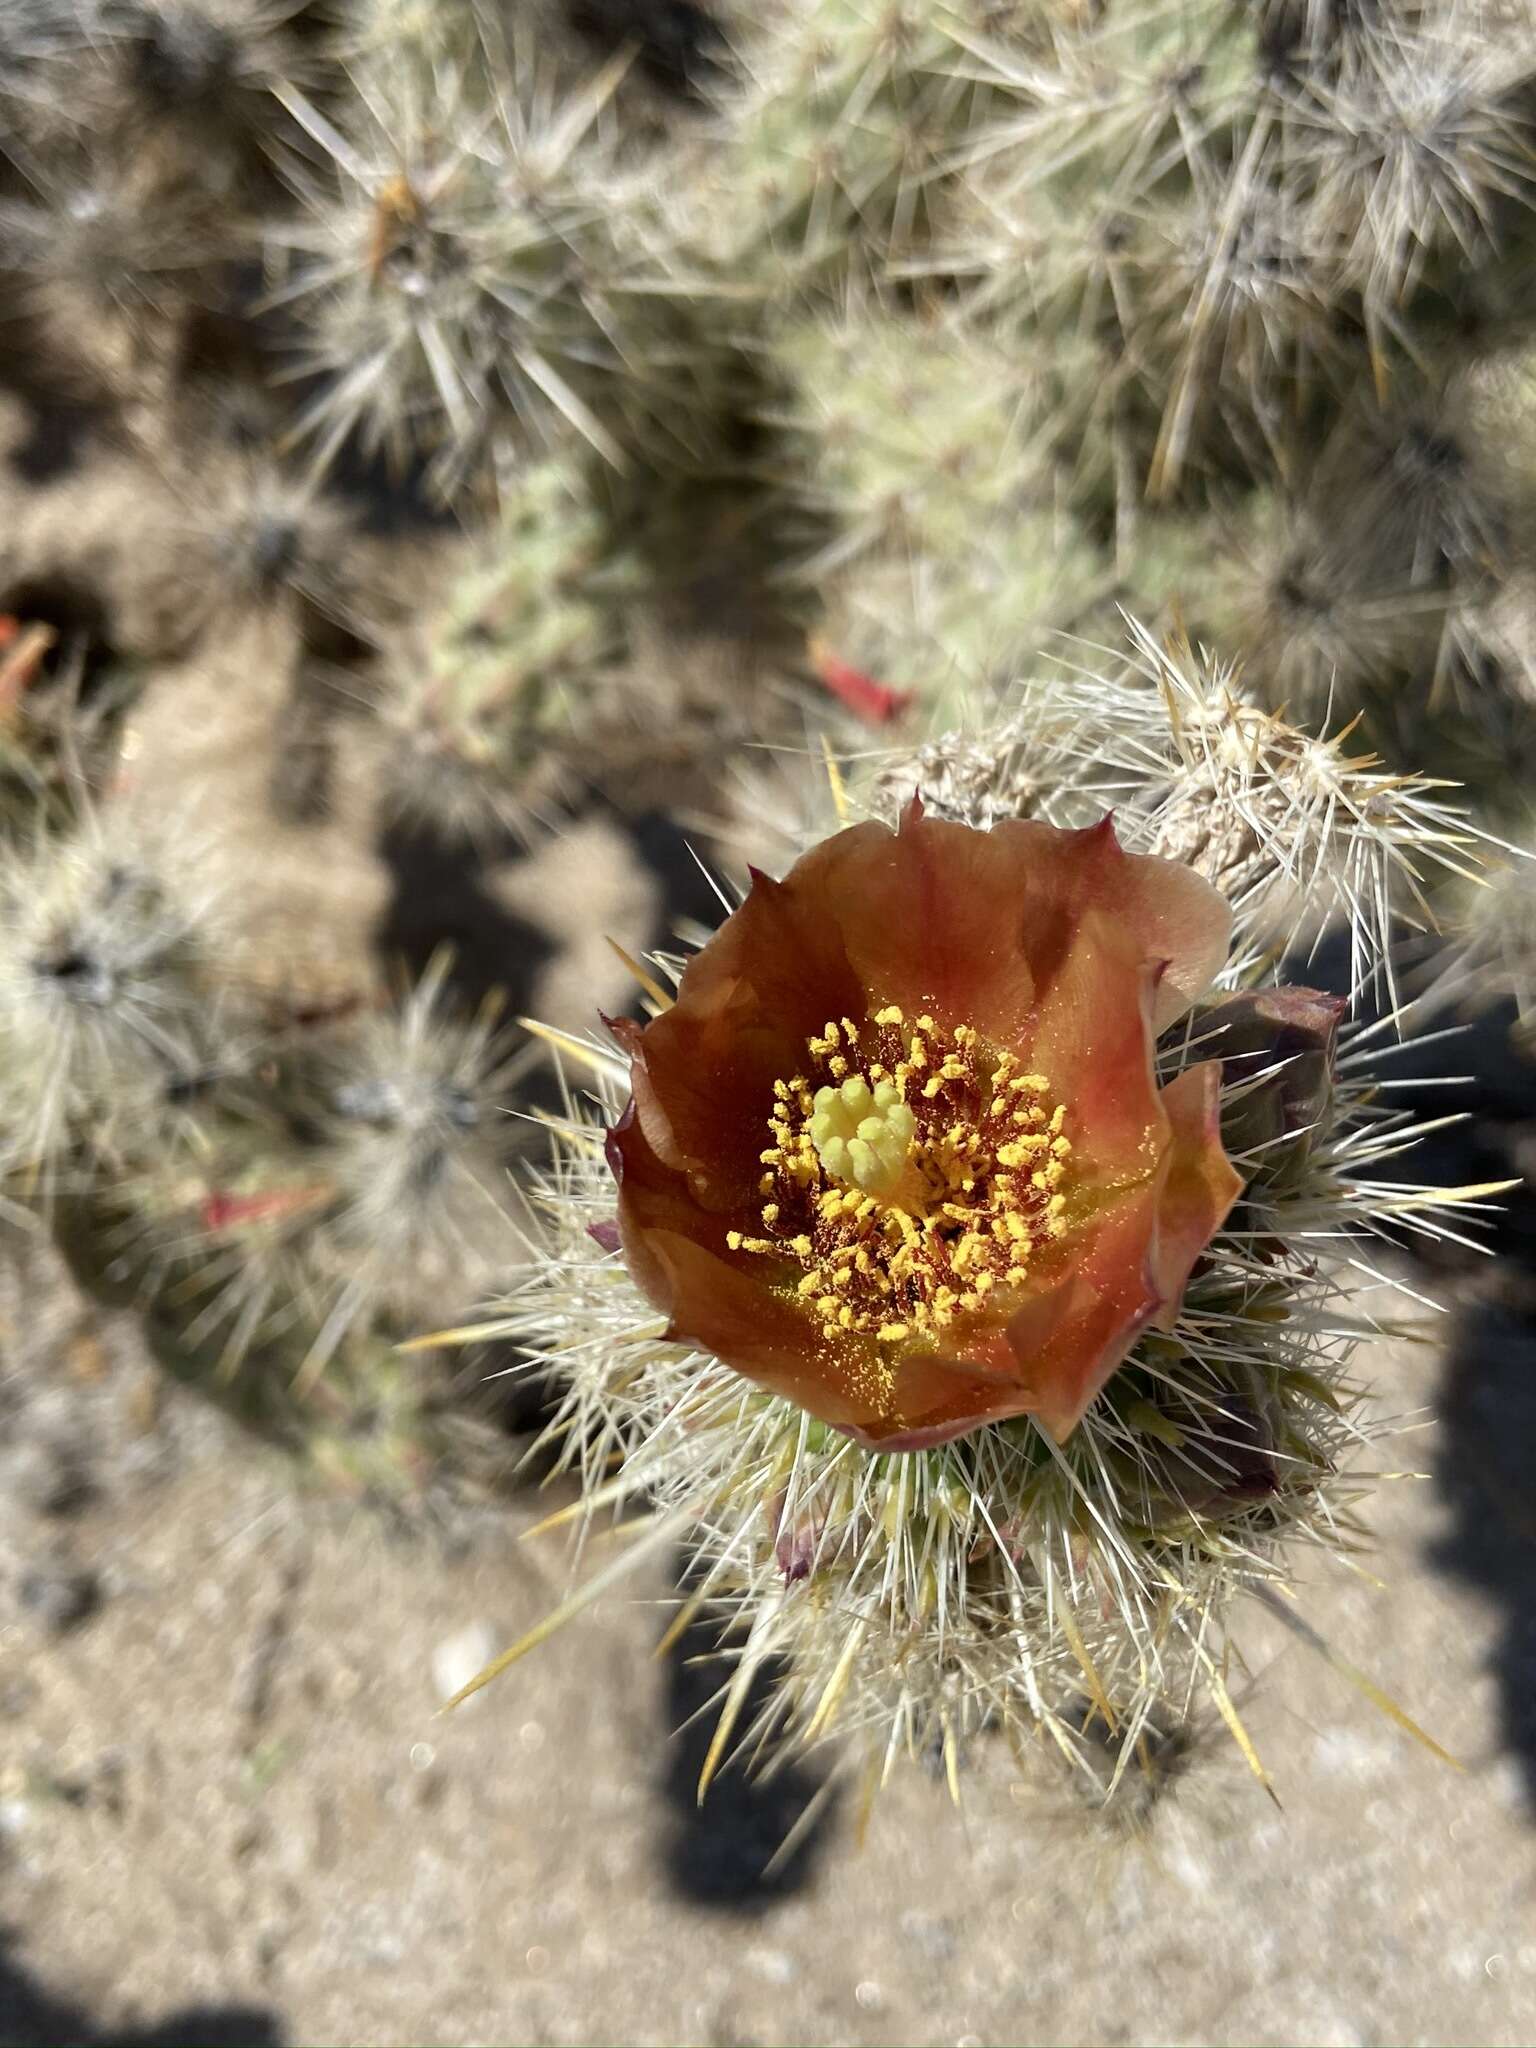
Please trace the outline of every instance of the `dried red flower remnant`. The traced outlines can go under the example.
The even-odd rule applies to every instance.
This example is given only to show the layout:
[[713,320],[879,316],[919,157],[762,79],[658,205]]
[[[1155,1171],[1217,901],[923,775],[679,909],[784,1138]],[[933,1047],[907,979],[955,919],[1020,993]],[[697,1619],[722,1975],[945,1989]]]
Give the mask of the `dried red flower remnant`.
[[624,1254],[639,1287],[669,1318],[669,1332],[872,1447],[915,1449],[1021,1413],[1065,1437],[1149,1323],[1172,1320],[1193,1267],[1241,1187],[1219,1138],[1219,1062],[1194,1065],[1161,1090],[1152,1067],[1155,1037],[1202,993],[1226,954],[1230,913],[1206,881],[1174,863],[1124,854],[1109,823],[1078,833],[1020,820],[985,832],[925,818],[914,801],[895,832],[875,823],[849,828],[809,852],[780,883],[756,876],[748,898],[685,970],[675,1006],[646,1027],[628,1026],[633,1099],[609,1139]]
[[820,641],[812,639],[810,650],[815,672],[823,687],[857,717],[871,725],[884,725],[896,719],[911,703],[914,692],[892,688],[840,659]]

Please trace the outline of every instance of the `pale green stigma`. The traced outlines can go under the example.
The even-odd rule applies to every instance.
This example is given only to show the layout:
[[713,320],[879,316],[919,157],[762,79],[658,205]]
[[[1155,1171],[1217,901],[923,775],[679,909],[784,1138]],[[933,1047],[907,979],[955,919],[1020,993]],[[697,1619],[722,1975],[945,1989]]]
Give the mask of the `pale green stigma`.
[[815,1092],[808,1131],[825,1173],[878,1198],[890,1197],[902,1180],[916,1131],[916,1119],[892,1081],[883,1078],[872,1087],[864,1075],[853,1075],[837,1086],[823,1086]]

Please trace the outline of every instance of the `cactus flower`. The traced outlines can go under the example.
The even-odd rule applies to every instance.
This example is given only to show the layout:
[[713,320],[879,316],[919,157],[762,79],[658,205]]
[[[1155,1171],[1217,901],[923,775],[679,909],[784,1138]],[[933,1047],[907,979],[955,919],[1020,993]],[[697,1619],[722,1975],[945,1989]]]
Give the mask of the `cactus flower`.
[[1014,820],[984,831],[925,817],[914,799],[896,829],[861,823],[815,846],[778,882],[756,874],[748,897],[684,971],[675,1004],[648,1025],[617,1027],[631,1058],[631,1100],[608,1138],[623,1252],[636,1283],[668,1320],[668,1333],[874,1449],[917,1449],[1020,1414],[1064,1439],[1149,1325],[1172,1323],[1192,1269],[1240,1191],[1219,1130],[1220,1061],[1191,1065],[1161,1088],[1153,1064],[1156,1039],[1202,995],[1226,956],[1231,920],[1221,896],[1191,869],[1122,851],[1109,820],[1081,832]]

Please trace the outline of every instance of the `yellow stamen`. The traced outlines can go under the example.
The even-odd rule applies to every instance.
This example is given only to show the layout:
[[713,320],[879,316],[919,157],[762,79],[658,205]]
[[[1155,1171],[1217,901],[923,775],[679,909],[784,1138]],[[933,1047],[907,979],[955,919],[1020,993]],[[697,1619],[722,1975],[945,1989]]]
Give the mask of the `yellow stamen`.
[[[829,1328],[892,1345],[937,1336],[962,1316],[984,1310],[998,1289],[1018,1285],[1068,1228],[1062,1187],[1073,1146],[1062,1133],[1066,1107],[1052,1103],[1045,1076],[1018,1073],[1013,1055],[991,1051],[971,1026],[942,1029],[926,1014],[911,1024],[893,1004],[861,1026],[847,1017],[831,1020],[808,1044],[813,1073],[775,1083],[762,1180],[764,1239],[728,1234],[730,1248],[791,1258],[804,1269],[795,1289]],[[893,1032],[907,1058],[888,1068]],[[876,1376],[890,1393],[895,1376],[882,1366]]]

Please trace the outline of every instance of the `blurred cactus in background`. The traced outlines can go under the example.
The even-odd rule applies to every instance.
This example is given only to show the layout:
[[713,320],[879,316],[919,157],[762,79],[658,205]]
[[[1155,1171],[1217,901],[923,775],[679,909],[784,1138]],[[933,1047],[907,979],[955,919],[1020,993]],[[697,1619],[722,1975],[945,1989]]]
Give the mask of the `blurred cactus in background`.
[[[762,1733],[861,1732],[878,1759],[936,1747],[952,1777],[982,1731],[1042,1732],[1079,1765],[1119,1778],[1141,1737],[1177,1749],[1197,1692],[1231,1728],[1222,1649],[1234,1596],[1274,1582],[1284,1539],[1336,1550],[1351,1526],[1362,1412],[1348,1359],[1376,1321],[1320,1263],[1324,1243],[1370,1272],[1409,1236],[1456,1242],[1490,1190],[1417,1188],[1394,1177],[1414,1127],[1370,1076],[1417,1017],[1536,997],[1528,787],[1536,690],[1536,296],[1536,23],[1523,0],[779,0],[760,8],[588,0],[11,0],[0,19],[0,1157],[5,1229],[53,1231],[89,1284],[141,1313],[171,1367],[279,1435],[337,1484],[397,1501],[465,1475],[500,1485],[513,1465],[485,1355],[408,1341],[498,1323],[496,1359],[549,1383],[558,1456],[581,1474],[592,1512],[644,1495],[734,1649],[717,1763],[757,1670],[788,1660]],[[623,1113],[637,1015],[661,1012],[747,859],[774,875],[857,820],[895,829],[916,792],[935,826],[1086,829],[1112,810],[1126,855],[1173,861],[1226,899],[1232,943],[1155,1057],[1164,1083],[1214,1059],[1237,1206],[1204,1239],[1180,1300],[1059,1442],[1024,1410],[940,1445],[883,1452],[675,1334],[624,1262],[600,1127]],[[1330,995],[1308,968],[1342,934],[1349,962]]]

